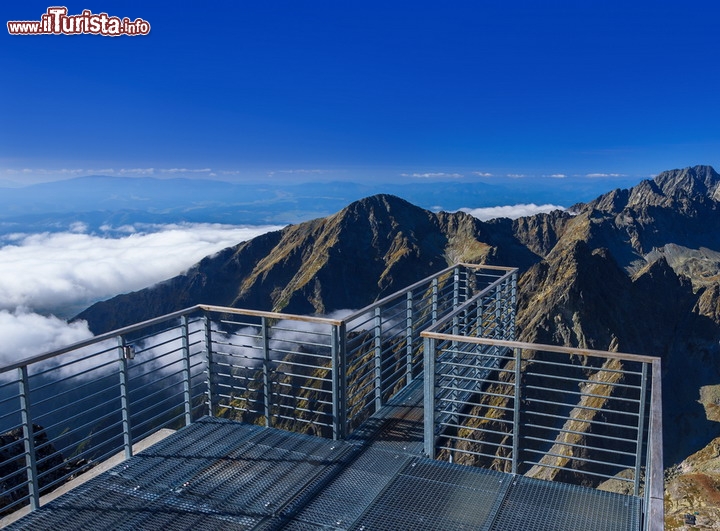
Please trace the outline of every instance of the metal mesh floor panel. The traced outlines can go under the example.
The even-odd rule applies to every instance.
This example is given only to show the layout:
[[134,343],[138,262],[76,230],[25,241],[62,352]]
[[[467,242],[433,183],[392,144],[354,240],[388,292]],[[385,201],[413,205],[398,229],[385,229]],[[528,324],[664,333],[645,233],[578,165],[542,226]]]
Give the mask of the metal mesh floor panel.
[[408,456],[376,449],[369,448],[363,450],[350,465],[345,468],[342,474],[337,477],[296,516],[296,520],[309,525],[346,529],[365,512],[367,508],[406,464],[410,460]]
[[641,500],[633,497],[555,482],[544,481],[518,476],[502,505],[492,529],[498,531],[523,531],[542,530],[575,531],[580,530],[615,531],[633,529],[640,529]]
[[423,458],[415,446],[418,422],[417,396],[401,396],[405,408],[393,404],[378,416],[367,440],[356,436],[347,441],[335,441],[208,417],[184,428],[145,451],[98,476],[7,527],[11,530],[85,529],[90,530],[251,530],[255,531],[440,530],[627,530],[640,528],[641,499],[558,483],[537,480]]
[[352,530],[470,530],[483,529],[492,518],[494,508],[498,507],[510,483],[509,476],[491,471],[470,468],[426,459],[417,458],[409,462],[383,493],[354,525]]
[[254,529],[264,520],[278,512],[319,477],[343,462],[343,456],[355,450],[358,446],[305,435],[212,419],[206,419],[181,430],[144,452],[91,480],[8,527],[14,529]]

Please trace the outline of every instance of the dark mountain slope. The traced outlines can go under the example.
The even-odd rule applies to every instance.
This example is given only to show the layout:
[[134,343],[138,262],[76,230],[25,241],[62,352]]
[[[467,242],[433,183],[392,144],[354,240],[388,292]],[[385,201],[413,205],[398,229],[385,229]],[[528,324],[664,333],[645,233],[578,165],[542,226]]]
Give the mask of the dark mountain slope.
[[537,215],[516,220],[500,219],[482,223],[463,213],[430,213],[396,197],[380,195],[355,202],[333,216],[304,223],[249,241],[207,258],[185,273],[157,286],[99,303],[80,314],[97,333],[195,304],[204,303],[307,313],[326,312],[343,308],[359,308],[452,263],[462,261],[520,266],[522,273],[519,284],[518,339],[663,356],[666,423],[679,429],[666,430],[666,460],[675,463],[720,434],[720,423],[706,419],[709,404],[699,404],[700,388],[720,385],[720,176],[708,166],[665,172],[628,190],[615,190],[587,204],[576,205],[571,211]]
[[[378,195],[355,202],[333,216],[290,226],[280,231],[264,235],[204,259],[184,274],[157,285],[95,304],[76,317],[87,320],[93,332],[99,333],[200,303],[299,313],[324,313],[339,309],[362,307],[457,261],[510,263],[528,267],[542,259],[515,237],[513,224],[508,220],[485,224],[462,212],[433,214],[394,196]],[[549,224],[560,224],[567,214],[558,213]]]

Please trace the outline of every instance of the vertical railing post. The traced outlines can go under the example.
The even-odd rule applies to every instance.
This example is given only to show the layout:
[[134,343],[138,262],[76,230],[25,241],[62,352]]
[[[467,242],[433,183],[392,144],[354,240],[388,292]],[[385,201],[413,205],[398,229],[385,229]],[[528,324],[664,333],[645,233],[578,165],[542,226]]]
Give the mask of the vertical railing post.
[[662,426],[662,378],[661,361],[659,358],[652,361],[651,376],[651,396],[649,416],[648,458],[646,468],[644,529],[648,531],[662,531],[664,527],[664,484]]
[[374,369],[375,391],[375,412],[379,411],[382,406],[382,322],[381,309],[379,306],[375,308],[374,329]]
[[497,284],[494,289],[495,293],[495,317],[494,332],[493,336],[497,339],[504,339],[504,329],[502,321],[502,284]]
[[186,426],[192,423],[191,383],[191,366],[189,342],[189,327],[187,314],[181,317],[181,329],[183,365],[182,371],[183,383],[183,398],[185,414],[185,424]]
[[485,297],[481,297],[477,300],[476,315],[476,323],[475,327],[476,331],[475,335],[478,337],[484,337],[484,325],[483,327],[484,307]]
[[516,310],[517,302],[517,271],[514,271],[511,276],[511,290],[510,313],[510,332],[507,339],[514,341],[515,339]]
[[207,378],[206,382],[207,388],[206,394],[207,398],[208,415],[213,417],[215,406],[213,392],[213,382],[212,351],[212,334],[211,321],[208,315],[206,313],[203,320],[204,324],[205,360],[206,364]]
[[413,325],[413,296],[412,291],[408,291],[406,297],[406,385],[409,385],[413,379],[413,366],[414,348]]
[[438,319],[438,295],[439,289],[438,278],[434,277],[432,280],[431,289],[431,306],[432,324],[436,323]]
[[29,498],[31,510],[37,509],[40,505],[39,498],[39,484],[37,470],[35,450],[35,436],[30,411],[29,382],[27,366],[23,365],[18,369],[20,408],[24,445],[25,460],[29,493]]
[[424,409],[424,451],[427,456],[433,459],[435,458],[435,362],[436,358],[435,351],[436,344],[435,339],[426,337],[424,340],[424,393],[423,401]]
[[338,440],[346,438],[347,434],[347,375],[346,352],[346,324],[343,320],[339,325],[333,325],[331,335],[332,404],[333,410],[333,439]]
[[636,455],[634,485],[634,495],[638,497],[640,490],[640,480],[643,451],[644,430],[645,414],[645,404],[647,396],[648,364],[643,362],[641,372],[641,384],[640,393],[638,427],[637,426]]
[[125,458],[128,459],[132,457],[132,441],[128,389],[128,359],[133,359],[132,348],[126,344],[123,336],[118,336],[117,340],[119,360],[120,395],[124,452]]
[[266,420],[265,424],[267,427],[271,427],[271,408],[270,375],[270,362],[269,331],[267,318],[263,317],[261,319],[261,337],[263,353],[262,378],[264,416]]
[[465,282],[465,293],[463,302],[467,302],[473,295],[473,286],[471,286],[471,274],[469,268],[464,266],[462,270],[464,274]]
[[518,474],[520,446],[520,420],[521,410],[520,406],[521,402],[521,373],[522,351],[520,348],[514,348],[515,367],[514,376],[514,382],[515,386],[514,393],[514,407],[513,430],[512,470],[512,474]]
[[455,310],[459,306],[460,302],[460,271],[458,267],[453,268],[453,305],[452,309]]

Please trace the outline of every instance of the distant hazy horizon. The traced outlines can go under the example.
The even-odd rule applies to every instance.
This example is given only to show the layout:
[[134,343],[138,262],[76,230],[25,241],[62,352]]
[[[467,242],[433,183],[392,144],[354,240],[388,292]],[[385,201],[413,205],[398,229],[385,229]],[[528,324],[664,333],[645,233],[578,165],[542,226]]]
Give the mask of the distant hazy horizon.
[[[119,3],[93,0],[67,6],[69,16],[84,10],[149,22],[148,35],[109,37],[94,35],[14,35],[2,31],[3,126],[0,130],[0,182],[22,184],[90,174],[179,176],[247,182],[300,182],[312,180],[403,182],[468,179],[480,176],[526,180],[608,177],[642,179],[664,170],[703,164],[720,166],[720,107],[717,103],[720,55],[715,36],[720,6],[709,2],[664,3],[650,2],[459,2],[443,5],[423,0],[410,5],[382,2],[234,2],[204,5],[182,2],[167,6],[134,0]],[[2,4],[4,21],[38,21],[51,5],[37,0]]]

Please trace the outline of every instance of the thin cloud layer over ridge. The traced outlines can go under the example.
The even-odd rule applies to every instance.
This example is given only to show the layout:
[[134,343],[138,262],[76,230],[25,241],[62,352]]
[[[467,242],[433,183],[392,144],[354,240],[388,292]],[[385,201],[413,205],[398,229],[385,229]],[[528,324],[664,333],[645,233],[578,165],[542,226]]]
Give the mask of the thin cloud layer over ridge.
[[482,221],[503,217],[513,219],[529,216],[540,213],[548,213],[557,210],[565,210],[564,206],[548,204],[538,205],[531,203],[529,204],[521,204],[481,208],[460,208],[459,211],[465,212]]
[[31,312],[26,309],[19,308],[13,311],[0,310],[0,336],[2,340],[0,344],[0,364],[4,365],[42,353],[54,350],[89,338],[93,336],[85,321],[70,323],[54,316],[46,316]]
[[240,226],[213,224],[175,224],[151,226],[123,227],[113,231],[124,237],[112,238],[79,232],[83,227],[79,225],[72,232],[11,235],[3,239],[5,243],[0,250],[0,365],[52,350],[92,337],[85,322],[68,323],[64,320],[91,303],[120,293],[137,290],[179,274],[206,256],[264,233],[282,228],[278,226]]
[[109,238],[77,232],[47,233],[15,236],[11,244],[0,248],[0,309],[12,310],[21,306],[40,313],[53,313],[68,318],[66,308],[86,304],[121,293],[140,289],[178,274],[206,256],[266,232],[281,228],[276,226],[247,227],[213,224],[181,224],[158,227],[156,232],[131,234],[120,238]]

